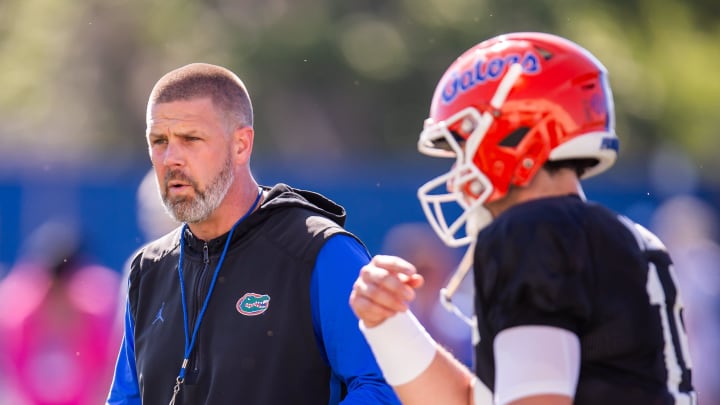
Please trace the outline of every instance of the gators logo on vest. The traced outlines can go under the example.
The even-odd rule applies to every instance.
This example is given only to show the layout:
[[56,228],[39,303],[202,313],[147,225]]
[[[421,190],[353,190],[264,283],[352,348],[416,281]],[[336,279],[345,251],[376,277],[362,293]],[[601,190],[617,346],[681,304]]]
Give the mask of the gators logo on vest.
[[269,307],[270,296],[265,294],[247,293],[237,301],[236,308],[239,313],[249,316],[255,316],[264,313]]

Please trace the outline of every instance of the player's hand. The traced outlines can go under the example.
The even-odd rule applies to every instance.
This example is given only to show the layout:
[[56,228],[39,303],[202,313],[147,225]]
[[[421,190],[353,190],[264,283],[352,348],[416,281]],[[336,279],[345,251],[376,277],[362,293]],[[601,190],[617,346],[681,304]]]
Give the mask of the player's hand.
[[352,309],[358,318],[368,327],[376,326],[395,313],[404,311],[408,309],[408,303],[415,299],[415,293],[414,289],[420,287],[424,282],[423,276],[419,275],[413,265],[400,257],[393,256],[377,255],[371,261],[361,269],[359,276],[353,286],[349,301]]

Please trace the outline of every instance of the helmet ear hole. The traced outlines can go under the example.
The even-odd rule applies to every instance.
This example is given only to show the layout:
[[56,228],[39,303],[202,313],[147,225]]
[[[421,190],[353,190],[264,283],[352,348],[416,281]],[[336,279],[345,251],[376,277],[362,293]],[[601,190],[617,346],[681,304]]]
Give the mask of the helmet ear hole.
[[516,129],[503,138],[499,144],[500,146],[509,147],[516,147],[519,145],[531,128],[526,126],[521,126]]

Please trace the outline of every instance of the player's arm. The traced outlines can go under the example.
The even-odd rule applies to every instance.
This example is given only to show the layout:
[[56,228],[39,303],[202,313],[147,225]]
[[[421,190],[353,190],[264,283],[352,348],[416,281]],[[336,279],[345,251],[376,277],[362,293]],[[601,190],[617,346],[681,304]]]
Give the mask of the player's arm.
[[437,404],[440,398],[443,404],[470,404],[474,374],[437,344],[408,309],[408,302],[415,298],[414,288],[421,287],[423,280],[413,265],[399,257],[378,255],[370,263],[363,267],[354,285],[350,298],[351,307],[360,320],[360,326],[386,379],[393,387],[404,405]]
[[406,310],[372,328],[361,327],[387,380],[393,387],[403,404],[415,405],[434,404],[441,397],[444,404],[507,405],[571,405],[576,387],[579,373],[580,340],[570,331],[554,327],[532,325],[515,327],[501,332],[494,342],[497,369],[494,395],[463,365],[433,340],[410,312]]
[[[435,344],[435,354],[429,366],[409,382],[392,386],[403,404],[416,405],[428,405],[440,403],[451,405],[464,405],[473,404],[473,386],[480,383],[471,371],[458,361],[446,350]],[[482,384],[478,388],[479,393],[484,393],[486,400],[485,405],[492,405],[492,395]],[[387,366],[382,369],[385,372]]]
[[400,258],[383,256],[377,256],[363,268],[351,294],[350,305],[361,320],[360,325],[387,380],[393,387],[404,404],[416,405],[437,403],[439,397],[444,404],[480,405],[505,404],[518,405],[571,405],[579,372],[579,339],[571,332],[560,328],[527,326],[516,327],[500,333],[495,341],[495,352],[497,369],[495,397],[469,370],[435,342],[407,308],[406,300],[414,299],[411,286],[420,285],[413,266]]

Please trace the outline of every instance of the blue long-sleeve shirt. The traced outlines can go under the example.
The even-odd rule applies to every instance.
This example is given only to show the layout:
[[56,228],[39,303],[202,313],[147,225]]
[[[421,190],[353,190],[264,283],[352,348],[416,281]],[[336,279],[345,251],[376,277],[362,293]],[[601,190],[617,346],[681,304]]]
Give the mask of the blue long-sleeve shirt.
[[[369,348],[358,328],[358,321],[349,307],[348,300],[354,282],[361,267],[369,262],[370,257],[365,247],[352,237],[345,235],[336,235],[329,239],[319,252],[312,274],[310,291],[313,325],[320,351],[332,370],[329,404],[400,404],[391,387],[386,384]],[[133,330],[135,324],[127,307],[125,318],[125,331],[107,404],[112,405],[136,405],[141,403],[135,361]],[[341,401],[343,384],[347,388],[346,397]]]

